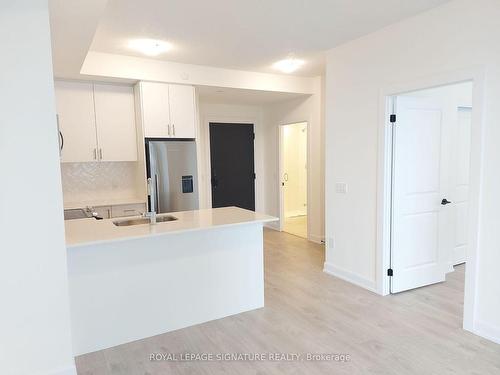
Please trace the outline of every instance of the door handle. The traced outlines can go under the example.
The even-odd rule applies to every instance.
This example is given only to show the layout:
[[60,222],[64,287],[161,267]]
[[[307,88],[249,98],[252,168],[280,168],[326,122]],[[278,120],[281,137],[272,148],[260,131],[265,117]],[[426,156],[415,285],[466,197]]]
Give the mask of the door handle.
[[60,131],[59,130],[60,142],[60,154],[61,154],[64,147],[64,137],[62,132]]
[[453,202],[449,201],[445,198],[443,200],[442,198],[441,205],[446,205],[451,203]]
[[211,184],[213,188],[217,188],[218,186],[218,180],[216,176],[213,176],[211,179]]
[[59,116],[57,113],[56,115],[57,128],[59,135],[59,145],[60,157],[62,152],[62,151],[64,147],[64,137],[62,132],[60,128],[60,125]]

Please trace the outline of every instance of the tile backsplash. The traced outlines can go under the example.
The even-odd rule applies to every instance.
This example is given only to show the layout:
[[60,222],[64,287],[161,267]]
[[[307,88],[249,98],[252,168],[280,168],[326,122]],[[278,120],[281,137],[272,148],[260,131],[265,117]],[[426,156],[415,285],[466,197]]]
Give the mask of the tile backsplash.
[[62,184],[64,197],[64,202],[74,202],[123,198],[138,197],[140,193],[140,187],[137,186],[139,180],[138,176],[139,170],[137,162],[100,162],[96,163],[89,162],[85,163],[61,163]]

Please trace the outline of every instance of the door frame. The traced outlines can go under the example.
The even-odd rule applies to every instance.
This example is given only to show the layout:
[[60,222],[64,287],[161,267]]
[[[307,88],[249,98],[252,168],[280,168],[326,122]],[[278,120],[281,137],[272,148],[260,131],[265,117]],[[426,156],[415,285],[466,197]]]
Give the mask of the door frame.
[[254,143],[254,168],[256,175],[254,182],[255,186],[255,207],[256,211],[262,210],[262,199],[260,195],[260,185],[262,178],[258,162],[258,136],[261,136],[258,132],[258,125],[259,121],[255,117],[212,115],[207,115],[201,122],[202,127],[201,132],[203,139],[200,139],[200,155],[205,156],[198,159],[199,168],[203,177],[203,183],[204,197],[200,199],[200,208],[203,201],[203,205],[212,209],[212,190],[211,181],[210,126],[211,123],[221,123],[238,125],[239,124],[247,125],[252,123],[255,136]]
[[465,275],[464,305],[463,328],[474,333],[475,309],[476,302],[478,235],[480,207],[480,197],[482,180],[483,148],[484,140],[483,115],[485,80],[485,72],[483,68],[476,69],[472,68],[418,79],[414,81],[385,87],[380,90],[379,105],[377,196],[376,286],[379,294],[387,296],[390,292],[389,286],[390,279],[386,272],[390,267],[391,234],[392,170],[392,127],[389,120],[393,110],[393,97],[406,93],[420,90],[471,81],[473,82],[473,108],[471,130],[470,168],[470,200],[468,224],[468,243],[470,244]]
[[278,170],[277,183],[279,195],[278,203],[279,205],[278,209],[279,217],[279,231],[282,232],[284,225],[284,192],[282,184],[283,166],[283,147],[284,138],[283,136],[284,126],[302,123],[306,123],[306,134],[307,138],[306,147],[307,180],[306,182],[307,186],[307,206],[306,210],[307,214],[307,238],[309,241],[310,231],[310,180],[310,173],[309,162],[310,158],[309,139],[309,121],[305,120],[297,121],[280,124],[278,127]]

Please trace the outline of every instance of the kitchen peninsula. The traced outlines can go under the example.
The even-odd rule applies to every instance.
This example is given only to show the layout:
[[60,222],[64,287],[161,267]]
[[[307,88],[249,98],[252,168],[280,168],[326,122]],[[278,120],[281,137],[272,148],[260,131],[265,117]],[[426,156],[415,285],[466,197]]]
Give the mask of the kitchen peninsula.
[[278,220],[273,217],[234,207],[221,208],[169,213],[175,220],[153,224],[118,226],[120,221],[134,219],[107,220],[83,219],[66,221],[66,237],[70,302],[74,352],[79,355],[254,309],[264,306],[263,247],[263,223]]

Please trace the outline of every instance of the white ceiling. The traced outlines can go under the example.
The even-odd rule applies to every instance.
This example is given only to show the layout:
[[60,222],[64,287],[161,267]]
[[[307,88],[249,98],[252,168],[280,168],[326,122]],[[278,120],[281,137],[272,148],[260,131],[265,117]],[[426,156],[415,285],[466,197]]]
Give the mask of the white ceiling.
[[91,48],[95,51],[140,56],[126,47],[130,38],[148,38],[163,39],[175,44],[173,50],[157,58],[178,62],[261,72],[273,72],[272,63],[291,54],[306,61],[306,65],[295,74],[309,76],[322,74],[324,67],[324,51],[400,20],[444,3],[449,0],[237,0],[109,0],[97,28]]
[[250,90],[230,88],[226,88],[207,86],[197,86],[197,90],[200,98],[200,101],[208,103],[228,104],[251,105],[265,105],[302,97],[307,97],[307,95],[301,94],[276,92],[255,90]]
[[103,13],[106,6],[107,0],[49,0],[49,7],[52,45],[53,68],[56,77],[78,77],[81,66],[90,48],[99,20]]

